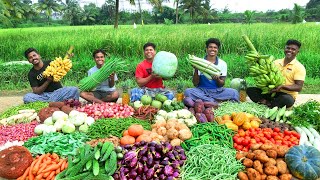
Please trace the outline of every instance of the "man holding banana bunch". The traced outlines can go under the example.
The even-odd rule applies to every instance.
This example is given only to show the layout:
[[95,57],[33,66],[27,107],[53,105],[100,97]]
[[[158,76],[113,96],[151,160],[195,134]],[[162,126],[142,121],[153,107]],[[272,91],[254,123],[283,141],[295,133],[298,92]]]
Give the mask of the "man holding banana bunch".
[[[306,74],[305,68],[296,58],[296,56],[299,52],[301,45],[300,41],[294,40],[288,40],[285,47],[284,52],[285,56],[283,59],[279,59],[274,61],[275,64],[279,69],[285,79],[285,83],[273,89],[267,94],[261,94],[262,90],[255,87],[251,87],[247,89],[247,93],[251,100],[258,103],[264,104],[270,107],[284,107],[282,106],[290,107],[293,105],[298,94],[302,89],[304,82]],[[272,97],[272,93],[276,93],[274,97]]]
[[42,61],[41,57],[37,50],[33,48],[30,48],[25,51],[24,55],[33,66],[28,74],[28,79],[30,83],[33,92],[25,95],[23,99],[24,103],[37,102],[35,101],[52,102],[62,101],[68,99],[79,99],[79,91],[77,87],[63,87],[59,81],[57,82],[54,81],[54,77],[50,76],[51,77],[44,77],[44,73],[46,69],[50,64],[51,61]]

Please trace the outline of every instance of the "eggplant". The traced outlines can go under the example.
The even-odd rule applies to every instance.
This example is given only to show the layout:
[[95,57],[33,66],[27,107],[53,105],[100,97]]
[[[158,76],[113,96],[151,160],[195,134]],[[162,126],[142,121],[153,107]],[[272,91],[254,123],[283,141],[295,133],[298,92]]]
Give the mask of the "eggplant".
[[132,146],[133,145],[126,145],[122,148],[129,150],[131,150]]
[[142,178],[140,176],[136,176],[135,180],[141,180]]
[[172,176],[169,176],[168,175],[167,180],[173,180],[176,179]]
[[158,152],[156,152],[154,156],[155,159],[160,159],[161,158],[161,154]]
[[163,174],[160,174],[159,177],[160,180],[165,180],[166,178],[167,177]]
[[113,177],[115,180],[120,180],[120,176],[119,173],[115,173],[114,172]]
[[135,179],[137,175],[138,175],[136,171],[133,170],[132,169],[128,175],[129,177]]
[[123,174],[127,174],[129,171],[129,169],[123,166],[121,166],[119,170],[119,171],[125,173]]
[[160,165],[158,164],[154,164],[154,167],[152,167],[156,170],[160,169]]
[[179,176],[179,172],[177,171],[175,171],[172,176],[176,178],[180,177]]
[[179,160],[180,167],[181,166],[183,165],[185,160]]
[[183,154],[180,154],[180,160],[186,160],[186,156],[183,152]]
[[156,152],[156,150],[155,146],[151,146],[153,147],[149,147],[149,152],[153,154],[154,156]]
[[154,170],[155,169],[151,168],[147,171],[146,178],[149,179],[150,179],[154,177]]
[[143,180],[147,180],[147,179],[145,174],[142,174],[141,179]]
[[153,158],[148,158],[147,163],[148,166],[152,167],[154,163]]
[[137,165],[138,159],[137,157],[134,157],[130,162],[129,166],[131,167],[135,167]]
[[168,176],[172,175],[174,171],[172,170],[174,170],[172,166],[168,165],[167,164],[164,168],[164,174]]
[[173,149],[173,146],[168,142],[166,142],[164,143],[163,154],[165,154]]
[[171,165],[172,167],[176,169],[179,168],[180,168],[180,164],[178,160],[176,160],[172,162]]
[[147,144],[149,145],[147,146],[151,147],[155,147],[157,143],[153,141]]
[[123,180],[127,180],[127,179],[126,175],[122,172],[120,172],[120,179]]
[[140,162],[138,162],[137,165],[137,172],[138,174],[142,174],[143,172],[143,167],[144,167],[142,163]]
[[169,160],[163,160],[163,162],[162,160],[160,164],[163,165],[168,165],[169,164]]
[[196,116],[197,121],[200,123],[204,123],[208,122],[206,117],[205,114],[201,113],[196,113],[195,118]]
[[126,153],[124,157],[124,161],[129,161],[135,157],[137,157],[137,153],[134,151],[130,151]]
[[142,144],[139,142],[135,142],[134,145],[134,147],[138,147]]
[[176,159],[173,153],[171,152],[169,152],[165,155],[168,157],[172,160],[176,160]]
[[162,144],[156,144],[155,148],[157,152],[162,152],[163,148]]
[[148,150],[148,147],[147,146],[143,146],[139,152],[138,153],[138,157],[141,157],[145,155]]

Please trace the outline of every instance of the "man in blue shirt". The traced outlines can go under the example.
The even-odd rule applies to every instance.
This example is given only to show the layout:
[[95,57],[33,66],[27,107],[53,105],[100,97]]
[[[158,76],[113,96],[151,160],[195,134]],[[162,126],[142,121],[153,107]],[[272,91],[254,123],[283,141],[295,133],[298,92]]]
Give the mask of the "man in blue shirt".
[[231,100],[239,102],[239,93],[235,89],[229,88],[224,88],[225,81],[227,74],[227,63],[218,57],[218,52],[220,47],[220,43],[219,39],[215,38],[211,38],[206,41],[206,55],[204,59],[214,64],[220,71],[222,75],[213,76],[211,80],[204,76],[204,74],[195,68],[193,76],[193,83],[196,88],[190,88],[186,89],[184,95],[193,99],[194,100],[198,99],[202,99],[203,101],[207,101],[214,102]]

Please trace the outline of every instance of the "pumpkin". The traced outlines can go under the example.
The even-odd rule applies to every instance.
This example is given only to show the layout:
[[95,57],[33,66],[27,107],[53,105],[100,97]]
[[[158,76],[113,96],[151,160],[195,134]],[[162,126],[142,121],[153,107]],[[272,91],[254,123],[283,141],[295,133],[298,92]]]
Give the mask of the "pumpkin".
[[232,120],[231,116],[228,114],[226,114],[222,116],[222,119],[225,120]]
[[223,120],[221,116],[217,116],[216,115],[215,120],[218,124],[222,124],[221,123]]
[[312,146],[301,145],[299,146],[295,146],[289,149],[289,150],[285,156],[285,160],[291,173],[292,174],[296,177],[300,179],[310,180],[314,180],[318,178],[320,178],[320,152]]
[[238,131],[238,126],[232,122],[226,122],[225,125],[228,126],[226,127],[235,131]]
[[120,140],[120,144],[123,145],[134,144],[135,142],[135,138],[131,136],[127,135],[125,136],[123,136]]
[[243,123],[242,128],[245,130],[247,130],[251,128],[251,126],[250,122],[247,121]]
[[159,51],[155,56],[152,65],[152,69],[154,73],[159,75],[163,78],[169,78],[173,77],[176,71],[178,66],[178,62],[177,57],[173,54],[169,52],[163,51]]
[[248,120],[248,118],[246,114],[247,113],[241,112],[237,113],[237,114],[233,120],[233,124],[234,123],[239,126],[241,126],[244,122]]
[[143,141],[147,142],[151,142],[152,140],[150,136],[145,134],[141,134],[143,135],[138,136],[135,142],[139,142]]
[[244,89],[246,85],[246,83],[244,79],[236,78],[235,78],[231,80],[230,84],[230,88],[237,89],[235,90],[240,91],[240,89]]
[[143,125],[132,124],[134,125],[131,125],[128,129],[128,134],[131,136],[136,137],[141,135],[142,133],[143,135],[144,130],[142,126]]

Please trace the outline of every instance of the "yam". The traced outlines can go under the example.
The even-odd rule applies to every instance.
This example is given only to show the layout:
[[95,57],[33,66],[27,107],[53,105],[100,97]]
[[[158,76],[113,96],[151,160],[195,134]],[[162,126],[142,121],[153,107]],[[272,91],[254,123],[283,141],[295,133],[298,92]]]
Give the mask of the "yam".
[[255,153],[251,152],[249,152],[246,157],[252,160],[254,160],[255,156]]
[[253,161],[251,159],[247,158],[246,157],[243,161],[243,165],[248,168],[252,167],[253,165]]
[[280,174],[286,174],[287,170],[287,166],[286,162],[285,162],[281,160],[277,161],[277,164],[276,165]]
[[268,162],[264,164],[264,167],[273,166],[277,165],[276,164],[276,160],[271,158],[270,157]]
[[264,151],[266,151],[274,148],[274,145],[272,144],[265,144],[261,145],[260,149]]
[[256,159],[263,163],[267,163],[269,161],[269,157],[264,153],[262,153],[257,155],[256,154],[255,159]]
[[284,146],[278,146],[277,145],[276,150],[278,157],[284,157],[287,152],[288,152],[289,148]]
[[277,152],[274,150],[270,149],[266,151],[267,156],[270,158],[276,159],[277,157]]
[[278,168],[275,166],[269,166],[264,168],[264,173],[270,176],[277,176],[278,172]]
[[255,160],[253,163],[253,166],[255,170],[256,170],[261,174],[263,174],[263,166],[259,160]]
[[283,174],[280,176],[280,180],[291,180],[292,176],[291,174]]
[[276,176],[267,176],[267,179],[265,180],[278,180],[280,179]]
[[247,173],[249,180],[261,180],[261,176],[259,172],[252,168],[248,168],[247,171]]
[[266,174],[262,174],[261,176],[261,180],[266,180],[267,179],[267,175]]
[[241,180],[249,180],[249,179],[246,173],[245,173],[241,171],[238,173],[238,178]]

